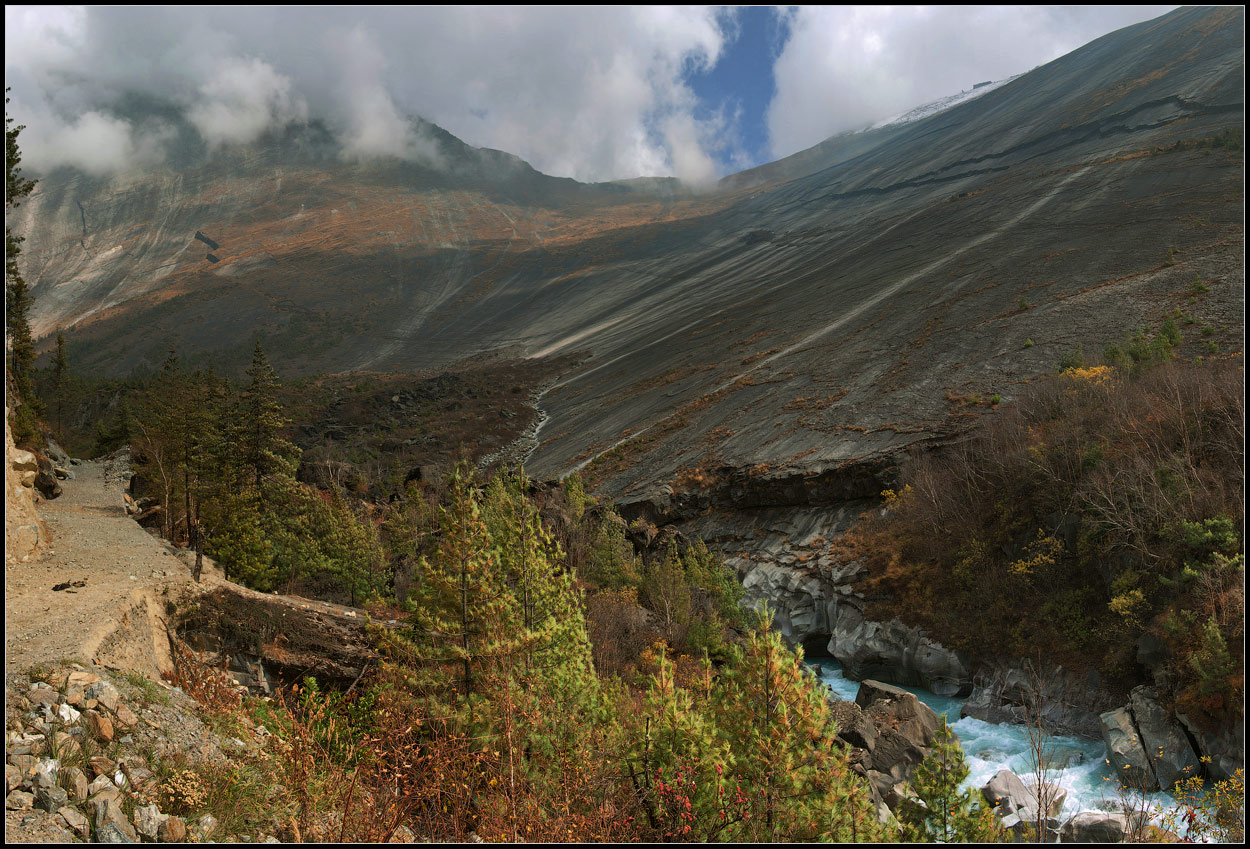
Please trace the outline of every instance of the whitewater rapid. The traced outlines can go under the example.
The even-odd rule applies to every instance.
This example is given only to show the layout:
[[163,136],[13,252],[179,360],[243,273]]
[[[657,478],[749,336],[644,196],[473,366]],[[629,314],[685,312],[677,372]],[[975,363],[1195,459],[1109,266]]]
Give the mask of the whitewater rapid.
[[[946,720],[959,739],[970,774],[961,787],[978,791],[1000,770],[1007,769],[1019,776],[1026,784],[1034,783],[1034,764],[1026,727],[1019,725],[990,723],[974,718],[959,718],[964,699],[938,696],[920,688],[904,687]],[[1113,777],[1105,744],[1101,741],[1052,734],[1047,747],[1052,762],[1064,761],[1067,767],[1048,770],[1047,781],[1061,785],[1068,793],[1059,817],[1061,823],[1080,811],[1121,811],[1128,800],[1139,810],[1143,800],[1140,794],[1122,790]],[[819,678],[837,699],[854,702],[860,683],[844,678],[839,663],[833,657],[808,657],[809,664],[819,668]],[[1167,792],[1149,793],[1145,799],[1155,810],[1156,821],[1162,812],[1177,807],[1174,798]]]

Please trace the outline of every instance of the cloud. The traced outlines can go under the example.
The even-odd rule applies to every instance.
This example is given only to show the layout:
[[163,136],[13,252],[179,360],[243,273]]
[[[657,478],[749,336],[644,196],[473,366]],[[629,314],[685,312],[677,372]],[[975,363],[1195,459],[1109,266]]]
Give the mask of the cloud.
[[981,81],[1003,79],[1052,60],[1112,30],[1161,15],[1173,7],[826,7],[804,7],[788,12],[791,35],[774,66],[777,93],[769,107],[767,120],[773,156],[780,157],[802,150],[840,132],[859,129],[947,95],[958,93]]
[[[418,114],[474,145],[516,154],[543,172],[590,181],[670,174],[700,185],[725,161],[747,165],[740,112],[700,103],[686,81],[694,70],[714,68],[728,51],[740,23],[738,10],[697,7],[203,7],[90,6],[86,7],[5,7],[6,78],[15,95],[10,114],[30,127],[22,142],[31,167],[90,162],[95,169],[135,167],[160,151],[166,129],[118,108],[122,92],[142,92],[181,106],[210,146],[240,145],[288,122],[316,118],[331,128],[352,160],[386,155],[431,162],[437,149],[409,119]],[[771,149],[776,157],[795,152],[840,131],[867,125],[983,81],[1023,72],[1117,27],[1161,14],[1161,7],[935,7],[901,8],[806,7],[781,12],[790,35],[773,66],[777,92],[766,113]],[[32,150],[36,137],[46,150]]]
[[29,121],[19,138],[23,173],[43,174],[62,166],[74,167],[94,176],[101,176],[154,165],[161,161],[161,145],[170,138],[171,128],[159,122],[152,122],[138,128],[129,121],[94,110],[66,120],[37,106],[28,108],[19,100],[10,103],[10,113],[24,116],[23,121]]
[[303,99],[293,94],[291,80],[261,60],[227,57],[199,88],[200,98],[190,105],[186,116],[211,146],[252,142],[268,129],[307,119],[307,107]]
[[[58,154],[67,148],[55,139],[92,113],[125,122],[114,108],[121,91],[140,91],[178,103],[211,146],[242,143],[288,121],[318,117],[334,129],[349,157],[395,156],[429,160],[434,146],[415,132],[409,116],[420,115],[476,146],[499,148],[518,155],[546,173],[590,181],[654,174],[681,174],[697,181],[707,178],[710,146],[724,142],[709,135],[709,122],[694,119],[695,99],[682,79],[689,69],[711,67],[720,57],[732,15],[706,8],[668,8],[253,7],[88,7],[74,10],[6,7],[6,74],[23,104],[34,108],[17,116],[34,130],[37,121],[49,123],[38,135]],[[142,149],[139,128],[130,127],[131,148]],[[31,157],[46,166],[53,156]]]

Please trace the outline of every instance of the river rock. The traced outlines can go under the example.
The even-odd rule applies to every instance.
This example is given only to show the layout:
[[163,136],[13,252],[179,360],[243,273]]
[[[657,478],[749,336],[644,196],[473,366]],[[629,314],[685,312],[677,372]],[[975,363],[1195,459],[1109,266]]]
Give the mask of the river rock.
[[1100,714],[1103,739],[1107,746],[1110,764],[1121,785],[1151,792],[1160,788],[1133,720],[1132,714],[1128,708],[1120,708]]
[[1087,757],[1081,749],[1069,747],[1055,747],[1044,752],[1042,758],[1045,768],[1052,771],[1066,769],[1083,763]]
[[742,577],[744,592],[744,605],[754,608],[765,601],[773,612],[773,627],[790,643],[795,645],[819,643],[828,644],[829,635],[838,616],[838,593],[817,575],[773,563],[763,563],[752,561],[747,572]]
[[1205,729],[1184,714],[1177,714],[1178,719],[1198,743],[1208,776],[1218,781],[1230,779],[1237,770],[1245,770],[1245,728],[1243,723],[1237,722],[1215,731]]
[[1151,759],[1154,772],[1161,789],[1170,790],[1180,781],[1190,776],[1201,775],[1202,769],[1201,764],[1182,727],[1158,702],[1154,690],[1141,685],[1130,693],[1130,707],[1145,751]]
[[1026,724],[1029,719],[1028,705],[1033,704],[1044,719],[1050,732],[1075,736],[1096,737],[1100,734],[1099,713],[1115,708],[1115,701],[1101,686],[1095,671],[1081,675],[1058,666],[1046,666],[1039,670],[1030,660],[993,664],[980,671],[973,682],[971,694],[961,709],[960,717],[971,717],[994,723]]
[[861,682],[856,701],[875,730],[876,737],[870,754],[872,769],[891,775],[897,781],[909,779],[915,769],[928,754],[935,736],[941,725],[941,719],[913,694],[899,687],[872,680]]
[[939,695],[950,696],[970,693],[971,679],[968,665],[960,655],[927,638],[923,631],[905,625],[896,619],[886,623],[867,621],[851,603],[839,607],[828,650],[842,665],[844,675],[854,681],[869,678],[897,681],[902,684],[923,687]]
[[862,708],[854,702],[835,700],[830,705],[838,731],[837,736],[851,747],[864,750],[870,754],[875,747],[878,737],[874,727]]
[[1027,806],[1033,797],[1024,783],[1017,775],[1006,769],[999,771],[981,790],[983,796],[990,805],[998,810],[1001,815],[1014,812],[1020,808]]
[[1061,841],[1067,843],[1122,843],[1129,834],[1128,818],[1123,814],[1088,811],[1076,814],[1063,825],[1060,833]]

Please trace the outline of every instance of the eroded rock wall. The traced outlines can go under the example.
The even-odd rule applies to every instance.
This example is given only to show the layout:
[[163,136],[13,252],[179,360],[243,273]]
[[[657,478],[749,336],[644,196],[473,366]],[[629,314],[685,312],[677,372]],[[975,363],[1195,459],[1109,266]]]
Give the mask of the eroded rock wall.
[[35,509],[34,499],[35,495],[34,482],[39,473],[38,461],[33,453],[15,447],[8,422],[8,410],[6,406],[5,427],[6,450],[5,499],[5,540],[6,562],[19,561],[35,556],[41,547],[49,541],[48,531]]

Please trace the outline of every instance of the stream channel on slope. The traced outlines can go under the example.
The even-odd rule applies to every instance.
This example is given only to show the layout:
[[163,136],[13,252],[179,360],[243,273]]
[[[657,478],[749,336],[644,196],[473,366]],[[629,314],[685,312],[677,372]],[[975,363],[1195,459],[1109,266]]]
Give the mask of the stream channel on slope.
[[[1034,762],[1030,749],[1028,730],[1022,725],[989,723],[972,717],[959,718],[964,699],[938,696],[922,688],[904,687],[940,716],[944,716],[959,739],[970,774],[961,787],[978,791],[1003,768],[1012,771],[1027,784],[1034,783]],[[1080,811],[1122,811],[1121,791],[1107,762],[1108,752],[1103,741],[1052,734],[1046,746],[1053,762],[1067,762],[1067,767],[1048,770],[1047,780],[1064,788],[1068,794],[1058,818],[1061,823]],[[836,658],[812,655],[806,658],[810,666],[819,667],[819,677],[837,699],[854,702],[860,682],[845,678]],[[1147,800],[1154,809],[1156,822],[1161,810],[1177,807],[1175,799],[1165,791],[1147,794]],[[1140,810],[1140,793],[1131,793],[1132,805]]]

